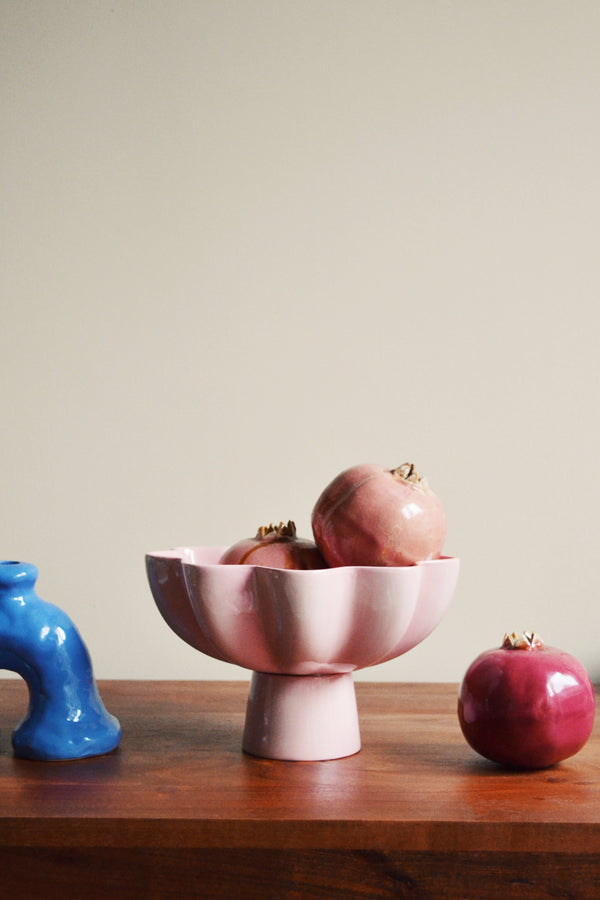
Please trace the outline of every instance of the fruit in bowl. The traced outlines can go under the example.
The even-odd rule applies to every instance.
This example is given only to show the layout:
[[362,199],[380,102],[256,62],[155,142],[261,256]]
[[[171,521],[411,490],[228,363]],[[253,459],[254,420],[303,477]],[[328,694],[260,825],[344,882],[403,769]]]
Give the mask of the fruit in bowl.
[[315,569],[326,568],[327,564],[314,542],[297,537],[295,522],[290,520],[286,525],[282,522],[277,525],[261,526],[254,537],[240,540],[225,551],[219,560],[219,564],[232,565],[250,565],[286,569]]
[[412,463],[406,463],[392,470],[379,465],[369,464],[357,465],[342,472],[323,490],[312,512],[312,526],[315,542],[329,566],[411,566],[421,562],[440,558],[447,532],[446,517],[442,503],[424,478],[420,477]]

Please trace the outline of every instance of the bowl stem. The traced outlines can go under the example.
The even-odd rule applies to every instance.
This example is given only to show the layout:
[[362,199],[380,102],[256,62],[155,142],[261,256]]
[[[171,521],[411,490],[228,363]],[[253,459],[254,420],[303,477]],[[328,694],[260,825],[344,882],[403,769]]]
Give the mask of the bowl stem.
[[253,672],[247,704],[243,746],[244,751],[253,755],[273,759],[302,761],[334,759],[351,755],[359,751],[361,746],[357,707],[352,673],[325,675],[284,675]]

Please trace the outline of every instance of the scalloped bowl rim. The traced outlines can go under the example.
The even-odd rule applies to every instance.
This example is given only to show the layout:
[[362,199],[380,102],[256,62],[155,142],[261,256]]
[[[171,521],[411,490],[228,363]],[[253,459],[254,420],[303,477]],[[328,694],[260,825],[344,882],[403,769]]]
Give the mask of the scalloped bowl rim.
[[[447,562],[451,560],[460,563],[459,557],[448,555],[443,555],[434,559],[419,561],[413,565],[405,566],[374,566],[362,565],[340,566],[325,566],[321,568],[303,569],[286,568],[245,563],[242,568],[249,569],[262,569],[280,572],[294,573],[294,575],[313,577],[323,572],[344,571],[353,569],[362,570],[367,569],[381,571],[397,571],[410,570],[424,565],[428,566]],[[153,551],[145,553],[146,558],[180,559],[184,562],[182,553],[189,552],[202,551],[218,553],[220,558],[224,552],[228,549],[228,545],[182,545],[165,550]],[[223,564],[219,562],[197,562],[192,559],[184,560],[188,564],[204,568],[219,568],[228,569],[241,564]]]
[[[438,626],[452,599],[458,578],[459,558],[447,556],[403,567],[345,566],[306,570],[249,565],[225,565],[217,562],[226,546],[181,546],[145,554],[154,599],[166,623],[185,641],[209,656],[255,671],[295,675],[319,675],[353,671],[393,659],[420,643]],[[166,575],[173,580],[164,589],[153,576],[157,562],[171,560],[175,565]]]

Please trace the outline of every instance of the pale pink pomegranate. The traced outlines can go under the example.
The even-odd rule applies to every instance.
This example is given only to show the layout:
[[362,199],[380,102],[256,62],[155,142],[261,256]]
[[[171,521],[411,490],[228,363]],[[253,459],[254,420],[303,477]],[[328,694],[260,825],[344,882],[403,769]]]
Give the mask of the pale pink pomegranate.
[[316,544],[330,566],[364,565],[369,566],[410,566],[422,561],[440,558],[446,535],[446,516],[440,500],[423,479],[416,472],[413,464],[407,463],[391,471],[380,465],[364,464],[350,468],[338,475],[321,494],[313,510],[312,527]]
[[314,542],[297,537],[295,523],[289,520],[287,524],[281,522],[277,525],[261,526],[253,538],[242,539],[227,550],[219,560],[220,564],[235,565],[251,565],[285,569],[313,569],[326,568],[327,564]]

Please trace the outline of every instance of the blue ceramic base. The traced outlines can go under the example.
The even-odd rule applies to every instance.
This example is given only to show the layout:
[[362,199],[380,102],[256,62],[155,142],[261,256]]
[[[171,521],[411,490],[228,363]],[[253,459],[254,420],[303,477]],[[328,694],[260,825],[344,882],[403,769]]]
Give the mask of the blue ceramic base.
[[122,734],[118,720],[107,712],[98,692],[88,651],[71,619],[59,608],[40,599],[33,590],[39,572],[35,566],[23,562],[0,561],[0,668],[14,671],[23,677],[29,687],[29,706],[26,716],[13,733],[12,742],[15,756],[38,760],[62,760],[83,758],[110,752],[118,746]]

